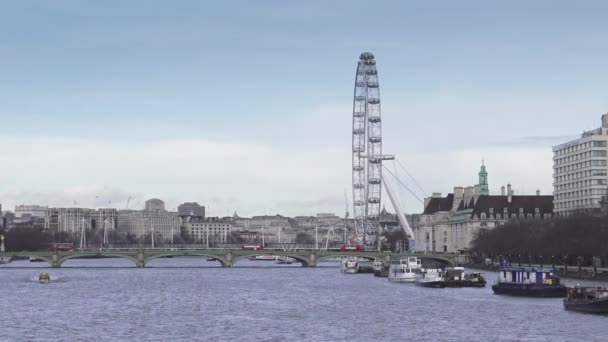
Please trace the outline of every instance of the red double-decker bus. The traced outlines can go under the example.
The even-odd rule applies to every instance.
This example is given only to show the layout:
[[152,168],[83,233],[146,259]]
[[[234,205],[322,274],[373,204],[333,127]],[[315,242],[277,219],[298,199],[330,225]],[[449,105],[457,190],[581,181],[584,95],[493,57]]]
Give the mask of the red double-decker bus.
[[264,247],[261,245],[242,245],[242,249],[245,250],[264,250]]
[[73,251],[74,249],[74,244],[72,243],[52,243],[50,247],[50,250],[53,251]]
[[342,245],[342,246],[340,250],[343,252],[361,252],[365,250],[363,245],[358,244],[356,245]]

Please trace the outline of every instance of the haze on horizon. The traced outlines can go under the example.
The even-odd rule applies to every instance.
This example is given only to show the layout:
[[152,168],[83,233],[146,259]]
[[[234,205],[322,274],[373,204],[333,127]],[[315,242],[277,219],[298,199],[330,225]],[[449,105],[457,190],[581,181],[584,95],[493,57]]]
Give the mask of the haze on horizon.
[[[608,110],[606,47],[605,2],[515,1],[500,4],[485,1],[435,2],[376,1],[367,11],[360,11],[368,1],[268,1],[262,6],[243,0],[225,3],[194,1],[125,1],[86,2],[61,0],[44,2],[5,1],[0,6],[0,54],[4,67],[0,75],[0,166],[0,202],[6,211],[18,204],[108,206],[123,208],[131,195],[131,208],[141,207],[146,198],[162,198],[171,210],[184,201],[196,201],[207,206],[211,216],[276,214],[313,215],[319,212],[344,213],[344,189],[351,198],[350,156],[353,82],[357,58],[362,51],[373,52],[378,62],[382,104],[384,152],[397,155],[427,192],[450,192],[453,186],[475,184],[482,158],[487,165],[491,192],[498,193],[501,185],[511,182],[518,193],[552,193],[552,146],[600,125],[600,115]],[[397,186],[406,212],[421,212],[422,204]]]

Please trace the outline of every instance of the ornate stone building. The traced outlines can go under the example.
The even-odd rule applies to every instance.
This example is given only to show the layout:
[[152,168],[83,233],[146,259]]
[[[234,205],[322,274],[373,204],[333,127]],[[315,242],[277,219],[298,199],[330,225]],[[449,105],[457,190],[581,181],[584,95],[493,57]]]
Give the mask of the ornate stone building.
[[541,196],[539,191],[536,195],[515,195],[509,183],[505,193],[505,186],[501,187],[501,195],[490,195],[488,183],[488,174],[483,164],[479,173],[479,184],[467,187],[455,187],[453,192],[444,197],[439,193],[435,193],[430,197],[425,199],[425,208],[419,219],[414,226],[415,244],[415,250],[419,252],[441,252],[456,253],[463,252],[470,248],[472,242],[481,229],[491,229],[512,219],[540,219],[552,217],[553,208],[553,196]]

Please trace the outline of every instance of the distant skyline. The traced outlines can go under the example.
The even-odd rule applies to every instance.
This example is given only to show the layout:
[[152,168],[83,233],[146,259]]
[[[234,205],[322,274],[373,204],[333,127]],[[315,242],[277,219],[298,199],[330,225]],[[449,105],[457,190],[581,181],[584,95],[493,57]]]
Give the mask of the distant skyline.
[[[377,58],[380,79],[385,153],[396,154],[427,193],[451,191],[453,186],[475,185],[482,158],[487,164],[491,193],[500,193],[500,186],[511,182],[517,193],[552,193],[552,146],[575,138],[583,131],[600,126],[600,115],[608,111],[606,24],[607,2],[513,1],[502,3],[482,1],[440,2],[370,1],[236,1],[222,2],[190,1],[123,1],[85,2],[70,0],[32,2],[8,1],[0,3],[0,54],[4,68],[0,74],[0,202],[6,211],[19,204],[105,206],[123,208],[129,196],[133,197],[130,207],[142,207],[147,198],[161,198],[171,210],[181,202],[195,201],[207,207],[210,216],[281,214],[293,216],[325,212],[344,213],[344,189],[351,199],[350,133],[354,74],[359,53],[370,50]],[[397,186],[406,213],[422,212],[422,204]],[[403,181],[414,189],[411,179]]]

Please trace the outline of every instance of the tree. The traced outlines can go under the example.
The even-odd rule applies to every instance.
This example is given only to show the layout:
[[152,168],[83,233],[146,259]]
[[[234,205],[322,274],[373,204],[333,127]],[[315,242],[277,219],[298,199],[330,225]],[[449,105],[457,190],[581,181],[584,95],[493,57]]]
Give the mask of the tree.
[[297,233],[295,239],[295,243],[298,244],[308,245],[315,244],[315,239],[311,236],[306,233],[302,232],[298,232],[300,233]]

